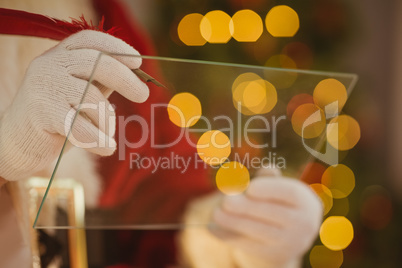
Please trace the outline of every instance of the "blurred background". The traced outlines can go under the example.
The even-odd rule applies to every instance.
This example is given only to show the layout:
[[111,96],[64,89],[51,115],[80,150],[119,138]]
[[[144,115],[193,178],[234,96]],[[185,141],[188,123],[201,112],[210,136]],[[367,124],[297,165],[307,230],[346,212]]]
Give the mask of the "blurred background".
[[[126,0],[139,20],[148,31],[155,42],[158,55],[171,57],[279,67],[354,73],[359,74],[359,81],[343,111],[359,121],[361,132],[360,141],[353,149],[342,155],[342,163],[353,171],[356,183],[350,194],[332,199],[325,217],[344,216],[352,223],[354,231],[352,242],[341,250],[325,246],[318,238],[314,248],[305,256],[304,267],[399,267],[402,262],[402,233],[401,229],[402,175],[402,87],[402,1],[394,0],[381,1],[373,0],[307,0],[301,1],[279,0],[202,0],[156,0],[152,1]],[[310,183],[320,182],[326,168],[317,163],[305,176]],[[240,32],[230,32],[227,27],[230,18]],[[202,33],[199,26],[204,16],[208,17],[210,25],[204,25]],[[275,26],[285,23],[283,27]],[[347,235],[340,232],[339,236]]]

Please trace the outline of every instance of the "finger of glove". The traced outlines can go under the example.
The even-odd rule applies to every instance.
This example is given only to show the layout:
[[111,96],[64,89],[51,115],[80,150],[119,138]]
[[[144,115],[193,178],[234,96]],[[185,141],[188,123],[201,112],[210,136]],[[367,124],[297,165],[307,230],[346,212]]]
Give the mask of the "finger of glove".
[[131,69],[139,69],[142,63],[142,59],[138,51],[124,41],[109,34],[91,30],[83,30],[69,37],[62,42],[62,46],[69,50],[86,49],[90,49],[108,53],[123,54],[132,55],[130,56],[113,55],[113,57]]
[[85,117],[80,114],[77,115],[75,121],[74,120],[75,115],[77,111],[73,107],[66,116],[64,125],[64,129],[60,129],[58,130],[60,134],[66,136],[69,134],[68,139],[72,144],[76,146],[87,150],[93,153],[97,154],[101,156],[108,156],[114,153],[116,149],[116,143],[113,138],[108,136],[85,118]]
[[258,169],[255,176],[258,177],[263,176],[274,177],[278,177],[282,175],[281,170],[277,168],[265,167],[261,167],[263,168]]
[[253,179],[245,194],[251,199],[254,199],[262,201],[268,201],[277,202],[277,203],[294,207],[299,207],[304,205],[307,199],[311,199],[312,190],[308,186],[301,182],[295,179],[283,177],[276,177],[272,178],[262,177],[258,177]]
[[114,91],[96,81],[93,81],[92,84],[96,86],[104,96],[104,97],[108,99],[110,96]]
[[222,209],[226,212],[234,215],[241,216],[260,221],[266,224],[272,224],[279,227],[286,227],[294,223],[297,218],[297,214],[294,208],[273,202],[267,201],[262,201],[251,199],[244,195],[239,195],[235,196],[228,196],[223,200],[222,205]]
[[[270,262],[276,262],[276,260],[280,261],[282,257],[281,255],[278,255],[278,246],[272,243],[269,245],[262,243],[259,241],[252,240],[247,237],[242,236],[234,233],[219,229],[214,228],[209,230],[213,235],[223,241],[228,245],[235,249],[240,250],[245,253],[250,254],[249,257],[253,256],[259,260],[270,260]],[[280,248],[280,252],[286,251],[286,249]],[[252,263],[248,262],[246,263],[249,265]],[[286,254],[290,254],[287,251]],[[263,267],[261,266],[255,266],[258,267]]]
[[90,121],[103,132],[107,134],[109,137],[113,137],[115,135],[116,123],[116,117],[115,112],[113,107],[98,88],[94,85],[84,80],[75,77],[73,78],[76,89],[83,89],[81,95],[82,96],[71,95],[67,95],[67,100],[70,104],[70,105],[76,109],[80,108],[80,115],[87,116]]
[[282,233],[282,229],[276,226],[264,223],[250,219],[246,217],[238,216],[231,214],[227,213],[221,209],[216,209],[213,215],[213,220],[216,224],[219,227],[247,237],[256,241],[269,244],[272,243],[276,243],[281,239]]
[[146,84],[139,79],[128,67],[112,57],[104,55],[98,58],[99,54],[97,51],[88,49],[82,49],[71,52],[71,57],[76,60],[71,60],[67,67],[69,73],[73,76],[86,80],[90,80],[92,74],[92,79],[112,90],[116,91],[131,101],[139,103],[146,101],[149,95],[149,90]]

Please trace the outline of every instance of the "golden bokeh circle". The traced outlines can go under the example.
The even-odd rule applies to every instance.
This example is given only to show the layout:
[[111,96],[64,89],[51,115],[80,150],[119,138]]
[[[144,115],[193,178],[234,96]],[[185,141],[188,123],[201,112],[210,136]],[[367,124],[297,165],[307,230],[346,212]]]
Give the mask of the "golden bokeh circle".
[[291,120],[292,126],[294,130],[297,134],[303,138],[308,139],[317,137],[322,133],[326,126],[326,121],[324,111],[314,104],[310,103],[306,103],[299,106],[293,113]]
[[274,108],[278,101],[276,88],[269,82],[263,79],[256,74],[252,73],[245,73],[238,76],[235,80],[232,86],[232,91],[233,103],[236,109],[242,113],[246,115],[264,114],[270,112]]
[[350,221],[346,218],[342,216],[329,216],[322,224],[320,230],[320,238],[322,243],[328,248],[335,251],[342,250],[348,247],[352,241],[354,236],[354,231],[353,226]]
[[353,190],[355,186],[355,177],[353,172],[348,166],[341,164],[329,166],[323,174],[322,177],[322,184],[328,187],[331,191],[334,198],[338,199],[347,197]]
[[210,43],[227,43],[231,39],[232,35],[230,28],[230,24],[231,18],[228,14],[220,10],[215,10],[207,13],[202,19],[200,25],[200,30],[202,37]]
[[251,81],[247,83],[244,89],[242,98],[243,100],[243,105],[247,108],[251,110],[252,110],[252,108],[257,106],[267,97],[266,94],[266,89],[265,84],[263,80],[258,80],[256,81]]
[[359,124],[355,119],[350,116],[346,115],[340,115],[330,120],[327,129],[327,139],[329,144],[337,150],[344,151],[352,149],[359,141],[361,136],[361,132]]
[[248,170],[245,166],[238,162],[234,161],[230,162],[227,162],[222,165],[217,172],[216,177],[216,184],[218,189],[223,193],[227,195],[232,195],[239,194],[243,192],[248,188],[250,181],[250,175]]
[[181,41],[188,46],[200,46],[205,45],[206,41],[201,34],[200,29],[200,23],[204,16],[200,14],[196,13],[191,13],[182,18],[179,24],[177,29],[178,35]]
[[237,87],[244,82],[249,82],[262,79],[260,76],[255,73],[251,72],[245,72],[247,73],[243,73],[237,76],[232,85],[232,94],[236,91]]
[[254,42],[258,40],[262,34],[263,30],[263,23],[261,18],[258,14],[251,10],[245,9],[246,10],[241,10],[235,13],[232,17],[230,24],[232,35],[234,39],[240,42]]
[[190,127],[194,125],[198,121],[202,114],[201,104],[198,98],[191,93],[183,92],[184,93],[179,93],[172,97],[167,107],[169,119],[176,125],[180,127]]
[[313,95],[314,101],[316,105],[325,111],[327,116],[332,115],[330,116],[335,116],[339,114],[346,102],[347,98],[347,92],[345,86],[339,81],[335,79],[329,78],[331,79],[325,79],[318,83],[314,90]]
[[218,165],[222,163],[227,159],[231,152],[231,146],[230,139],[223,132],[216,130],[212,130],[204,133],[199,139],[197,143],[197,152],[200,158],[206,163],[210,165]]
[[298,32],[300,25],[299,17],[295,10],[294,10],[288,6],[284,5],[276,6],[269,11],[265,19],[265,24],[268,31],[272,36],[277,37],[292,37]]

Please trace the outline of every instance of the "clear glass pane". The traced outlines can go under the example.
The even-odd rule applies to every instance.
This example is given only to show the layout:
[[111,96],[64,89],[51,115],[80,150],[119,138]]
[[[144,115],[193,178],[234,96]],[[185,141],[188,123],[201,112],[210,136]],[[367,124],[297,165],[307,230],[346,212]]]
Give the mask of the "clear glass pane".
[[[339,113],[357,81],[356,75],[313,71],[292,70],[253,66],[142,56],[141,70],[156,80],[148,82],[151,97],[144,103],[138,104],[125,99],[115,91],[110,99],[115,106],[117,118],[111,118],[101,110],[100,119],[117,121],[116,132],[117,150],[113,155],[99,159],[97,169],[102,185],[98,204],[85,205],[84,196],[95,193],[96,187],[82,178],[83,185],[64,178],[63,171],[73,168],[86,170],[89,166],[84,160],[81,166],[71,167],[71,143],[67,142],[60,156],[45,193],[43,187],[35,192],[36,203],[42,202],[35,221],[35,228],[142,229],[164,229],[179,228],[185,225],[207,225],[210,221],[183,222],[181,215],[191,200],[213,191],[225,194],[240,194],[246,190],[249,181],[260,167],[276,167],[286,176],[299,178],[307,164],[316,158],[328,164],[335,164],[338,159],[338,151],[327,143],[326,134],[330,120]],[[83,117],[90,122],[91,96],[84,93],[80,107],[75,107]],[[96,65],[86,89],[92,84],[98,86],[97,75],[104,71]],[[59,220],[48,220],[40,210],[53,210]],[[138,60],[137,56],[127,55],[109,55],[120,59]],[[91,145],[89,140],[84,140],[84,147],[105,146],[101,140]],[[71,140],[79,130],[74,120],[69,138]],[[108,55],[100,54],[99,62]]]

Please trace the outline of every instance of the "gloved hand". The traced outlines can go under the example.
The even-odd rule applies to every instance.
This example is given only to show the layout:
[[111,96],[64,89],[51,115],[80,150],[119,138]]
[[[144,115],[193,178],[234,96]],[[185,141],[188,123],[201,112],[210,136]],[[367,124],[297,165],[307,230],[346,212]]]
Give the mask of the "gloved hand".
[[311,246],[317,235],[322,220],[323,210],[321,202],[314,192],[305,184],[294,179],[283,177],[278,174],[273,174],[271,169],[262,169],[256,178],[252,180],[245,194],[234,196],[225,196],[220,207],[213,213],[213,222],[217,225],[210,229],[213,234],[235,250],[233,254],[237,267],[274,267],[278,268],[285,267],[296,267],[299,260],[302,256]]
[[141,64],[141,57],[115,57],[103,55],[97,62],[100,51],[112,53],[139,54],[136,50],[123,41],[110,35],[96,31],[84,30],[69,37],[31,62],[20,88],[11,106],[2,116],[0,122],[0,176],[10,181],[19,179],[41,170],[52,162],[59,154],[91,74],[97,61],[96,71],[94,77],[95,82],[89,86],[84,103],[92,108],[81,111],[74,125],[70,142],[78,146],[86,146],[87,150],[102,156],[112,155],[116,148],[116,144],[114,140],[115,122],[115,114],[113,108],[107,100],[112,91],[116,91],[131,101],[140,103],[145,101],[149,95],[148,87],[129,69],[138,69]]

